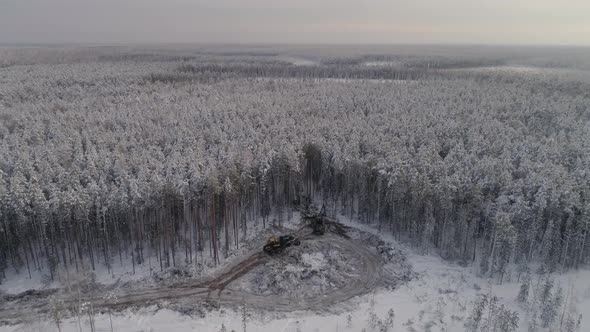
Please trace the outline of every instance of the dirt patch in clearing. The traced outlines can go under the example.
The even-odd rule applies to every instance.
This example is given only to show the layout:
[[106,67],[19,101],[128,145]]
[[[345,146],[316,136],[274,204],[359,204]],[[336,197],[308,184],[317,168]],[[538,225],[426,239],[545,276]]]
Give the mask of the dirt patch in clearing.
[[[301,228],[293,233],[302,240],[301,245],[288,248],[280,254],[269,256],[263,253],[261,248],[264,243],[252,242],[254,247],[212,278],[188,280],[164,286],[144,287],[128,287],[114,289],[116,297],[112,298],[96,292],[84,294],[84,302],[90,303],[98,311],[108,308],[114,310],[155,305],[172,308],[179,311],[201,313],[209,304],[231,306],[247,303],[249,307],[277,312],[287,312],[303,310],[323,311],[332,306],[369,293],[380,287],[395,287],[411,278],[412,272],[402,251],[384,242],[352,229],[346,236],[333,233],[331,229],[322,236],[313,236],[310,230]],[[51,309],[49,294],[26,294],[21,298],[1,299],[0,304],[0,324],[16,324],[36,315],[49,313]],[[77,295],[63,293],[58,295],[68,310],[74,310],[81,300]]]
[[258,266],[231,285],[232,289],[238,290],[258,295],[275,295],[293,298],[304,298],[311,297],[332,292],[359,278],[362,266],[360,261],[354,256],[347,255],[346,251],[329,241],[312,240],[304,241],[301,246],[288,248],[284,253],[273,257],[265,264]]

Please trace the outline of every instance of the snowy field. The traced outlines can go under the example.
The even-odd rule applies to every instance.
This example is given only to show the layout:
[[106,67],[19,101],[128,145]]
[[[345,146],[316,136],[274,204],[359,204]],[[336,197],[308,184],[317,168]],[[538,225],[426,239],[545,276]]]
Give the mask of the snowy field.
[[[334,308],[327,308],[326,312],[302,311],[287,313],[277,313],[270,311],[251,310],[247,307],[230,308],[222,306],[207,313],[203,317],[187,315],[157,306],[142,308],[132,308],[110,315],[106,313],[97,314],[94,319],[96,331],[117,331],[142,332],[170,331],[224,331],[243,331],[246,316],[246,331],[274,332],[326,331],[463,331],[476,299],[483,294],[497,295],[500,303],[517,312],[521,323],[518,331],[529,331],[530,314],[516,299],[520,285],[514,281],[500,285],[487,279],[476,277],[472,267],[465,267],[445,261],[435,255],[418,253],[414,250],[398,243],[390,235],[370,227],[348,221],[347,224],[374,235],[402,250],[406,254],[415,274],[412,280],[393,290],[380,288],[371,293],[338,305]],[[590,317],[590,271],[583,270],[577,272],[555,275],[556,283],[567,289],[573,285],[573,302],[583,317]],[[30,317],[30,323],[13,326],[0,326],[1,332],[33,331],[59,331],[49,317]],[[90,327],[87,317],[65,319],[60,327],[62,332],[87,331]],[[307,263],[312,266],[325,265],[324,258],[317,255],[306,255]],[[387,330],[379,330],[379,326],[370,322],[391,322]],[[590,325],[582,318],[581,332],[590,329]],[[538,331],[561,331],[557,326]],[[342,216],[339,221],[347,221]]]

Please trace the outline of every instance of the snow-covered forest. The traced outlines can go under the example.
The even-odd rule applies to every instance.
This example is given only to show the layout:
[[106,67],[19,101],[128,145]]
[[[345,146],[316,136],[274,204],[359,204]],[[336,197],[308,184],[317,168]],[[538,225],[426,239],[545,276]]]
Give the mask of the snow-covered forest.
[[[109,49],[5,49],[0,50],[0,283],[10,268],[25,276],[38,269],[53,277],[56,269],[93,269],[130,260],[134,266],[145,264],[146,257],[155,257],[158,270],[179,264],[196,264],[206,255],[216,262],[239,244],[251,222],[261,217],[265,225],[281,224],[292,217],[292,208],[308,197],[325,204],[330,215],[343,215],[360,223],[375,223],[380,230],[427,252],[436,252],[446,259],[477,265],[479,273],[502,283],[508,265],[518,266],[521,274],[533,267],[550,272],[572,269],[588,263],[590,252],[590,77],[578,56],[555,60],[525,58],[519,51],[509,56],[472,54],[463,57],[384,54],[335,56],[329,52],[314,54],[306,65],[294,64],[280,54],[251,51],[210,53],[186,49],[174,52]],[[518,71],[530,64],[550,66],[541,70]]]

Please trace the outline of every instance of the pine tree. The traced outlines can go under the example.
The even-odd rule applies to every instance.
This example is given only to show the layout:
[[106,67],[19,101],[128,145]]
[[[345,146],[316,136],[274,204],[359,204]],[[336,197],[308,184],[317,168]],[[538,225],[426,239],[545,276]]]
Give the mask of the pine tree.
[[497,328],[499,332],[514,332],[518,330],[519,326],[519,317],[516,311],[513,312],[506,308],[502,305],[496,318],[497,322]]
[[242,326],[243,332],[247,332],[247,324],[249,319],[251,318],[250,313],[248,313],[246,303],[244,302],[241,307],[241,314]]
[[519,292],[517,297],[517,301],[524,304],[528,303],[529,294],[531,279],[530,273],[527,272],[523,277]]
[[[554,323],[557,317],[563,302],[563,290],[561,287],[557,287],[552,297],[549,290],[549,292],[545,291],[549,287],[546,283],[543,293],[544,293],[543,297],[546,296],[546,300],[542,301],[541,304],[542,304],[540,317],[543,327],[547,328]],[[553,286],[551,282],[551,287]]]
[[385,330],[382,332],[386,332],[392,330],[393,330],[394,324],[395,313],[393,309],[389,309],[385,318],[384,323]]
[[58,329],[61,332],[61,327],[62,319],[65,313],[65,307],[63,299],[53,296],[50,298],[51,314],[52,318]]
[[464,325],[467,331],[474,332],[478,331],[484,315],[484,311],[489,302],[488,296],[484,294],[485,295],[480,295],[474,304],[471,315],[467,319]]

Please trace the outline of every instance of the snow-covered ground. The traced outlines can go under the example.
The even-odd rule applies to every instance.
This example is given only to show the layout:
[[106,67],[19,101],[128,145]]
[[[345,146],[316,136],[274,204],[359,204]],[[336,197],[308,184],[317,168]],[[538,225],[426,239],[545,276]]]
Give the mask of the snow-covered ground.
[[317,62],[307,58],[294,56],[282,56],[278,58],[283,61],[289,62],[296,66],[311,66],[316,65],[319,63]]
[[391,67],[400,66],[403,64],[399,61],[367,61],[369,62],[364,62],[363,65],[371,67]]
[[493,73],[497,73],[521,75],[534,75],[538,76],[551,75],[560,75],[564,77],[570,77],[568,78],[578,77],[589,74],[587,70],[567,68],[551,67],[541,67],[516,64],[508,64],[504,65],[474,67],[447,69],[450,71],[467,72]]
[[454,69],[461,71],[468,71],[491,72],[498,72],[519,73],[525,74],[528,73],[540,73],[549,69],[545,68],[520,65],[499,65],[497,66],[486,66],[466,68],[458,69]]
[[[112,331],[121,331],[138,332],[165,331],[169,332],[186,331],[221,331],[244,330],[242,317],[246,314],[246,330],[259,332],[336,331],[378,331],[371,327],[370,321],[391,319],[392,327],[387,331],[463,331],[465,322],[471,313],[474,302],[480,294],[492,294],[497,296],[501,304],[519,313],[520,323],[519,331],[528,331],[529,318],[525,310],[517,303],[516,298],[520,285],[514,281],[498,285],[494,282],[477,277],[470,267],[464,267],[445,261],[434,255],[422,255],[400,244],[394,244],[404,251],[416,274],[414,279],[392,290],[378,289],[373,293],[351,300],[350,305],[325,313],[302,311],[283,314],[255,311],[248,308],[222,308],[206,313],[204,317],[193,317],[154,306],[137,310],[130,309],[110,316],[106,313],[95,315],[96,331]],[[590,271],[583,270],[555,276],[556,282],[566,289],[573,285],[577,310],[584,317],[590,317]],[[34,317],[29,324],[14,326],[0,326],[0,332],[33,331],[59,331],[54,323],[46,317]],[[61,332],[90,331],[87,317],[65,319],[61,325]],[[395,242],[392,236],[365,225],[359,225],[341,218],[342,222],[378,236],[386,242]],[[317,267],[325,265],[325,257],[313,254],[302,256],[308,265]],[[583,318],[580,331],[590,331],[590,324]]]
[[[106,285],[144,280],[152,280],[154,276],[163,275],[174,268],[165,269],[162,273],[154,252],[151,256],[148,251],[145,264],[136,265],[134,274],[131,257],[123,255],[121,263],[118,256],[114,258],[111,270],[107,269],[102,261],[95,265],[95,270],[90,269],[90,262],[85,262],[85,268],[80,268],[79,273],[71,266],[68,271],[60,269],[52,282],[49,277],[49,271],[45,270],[40,271],[32,269],[30,279],[26,267],[20,269],[18,274],[14,269],[7,269],[5,278],[0,284],[0,293],[17,294],[32,289],[38,290],[52,288],[60,288],[80,282],[91,282]],[[196,258],[197,265],[186,265],[183,251],[179,250],[176,259],[176,268],[188,271],[193,277],[214,274],[227,265],[242,257],[243,253],[250,249],[242,245],[239,249],[231,248],[227,258],[220,254],[220,265],[215,265],[208,252]],[[250,242],[263,232],[263,224],[260,220],[248,227],[245,239],[240,235],[241,244]],[[294,212],[292,220],[284,220],[280,226],[294,228],[300,221],[299,214]],[[268,223],[265,228],[270,229]]]
[[[246,311],[251,317],[246,322],[248,331],[272,332],[321,331],[360,331],[364,328],[371,332],[368,322],[373,301],[376,315],[383,320],[391,309],[394,314],[392,331],[464,331],[463,323],[470,313],[473,301],[479,293],[491,291],[499,297],[501,301],[515,310],[521,310],[521,331],[527,331],[526,316],[514,301],[519,284],[494,285],[473,275],[469,269],[447,263],[434,256],[426,256],[410,253],[410,259],[419,277],[398,289],[391,291],[383,290],[356,300],[360,304],[351,312],[332,315],[303,312],[290,313],[287,317],[274,318],[272,314],[255,313]],[[222,325],[228,330],[242,331],[242,313],[227,309],[212,312],[203,317],[189,317],[167,309],[159,310],[154,306],[136,311],[128,311],[112,316],[113,331],[145,332],[152,331],[221,331]],[[578,307],[584,317],[590,317],[590,270],[577,273],[564,275],[560,279],[565,284],[571,277],[576,277],[579,297]],[[47,319],[24,326],[0,327],[0,331],[57,331],[56,326]],[[110,322],[108,314],[96,315],[96,331],[110,331]],[[62,332],[79,331],[78,319],[68,319],[62,323]],[[82,317],[82,331],[89,330],[87,317]],[[590,327],[583,319],[581,331],[587,331]]]

